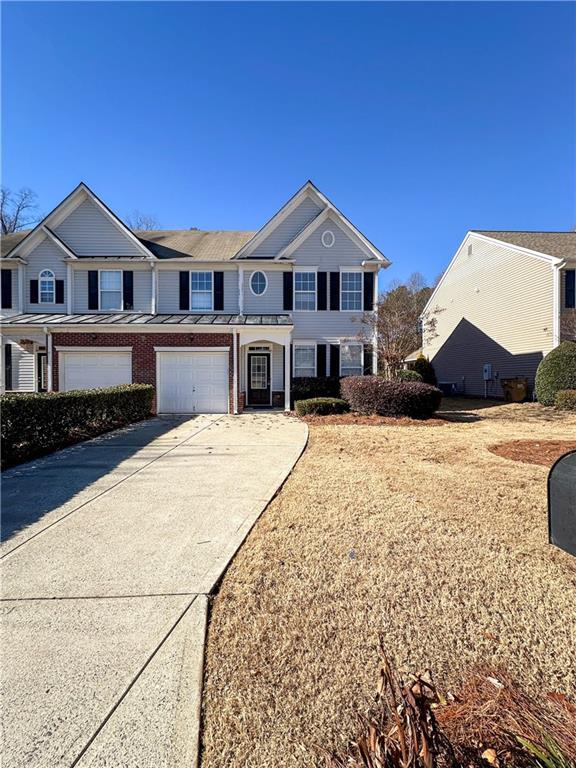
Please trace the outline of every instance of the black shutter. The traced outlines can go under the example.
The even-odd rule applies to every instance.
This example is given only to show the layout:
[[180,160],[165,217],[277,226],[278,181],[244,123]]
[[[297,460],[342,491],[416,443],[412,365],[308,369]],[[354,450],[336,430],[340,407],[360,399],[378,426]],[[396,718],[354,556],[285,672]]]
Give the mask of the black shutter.
[[0,302],[3,309],[12,309],[12,269],[1,269],[1,297]]
[[364,345],[364,375],[372,375],[373,371],[372,369],[373,357],[373,349],[372,345]]
[[213,273],[214,285],[214,311],[224,311],[224,273],[220,271]]
[[30,280],[30,304],[39,304],[38,284],[38,280]]
[[283,307],[284,311],[292,311],[293,307],[293,272],[283,272]]
[[123,310],[133,310],[134,306],[133,291],[133,271],[129,270],[123,270],[122,276],[123,288]]
[[576,270],[571,269],[566,271],[565,282],[565,308],[576,308]]
[[319,311],[327,309],[327,272],[317,272],[317,283],[318,281],[317,290],[317,308]]
[[364,272],[363,277],[364,288],[363,307],[364,311],[372,311],[374,308],[374,272]]
[[330,311],[340,311],[340,272],[330,272]]
[[90,270],[88,273],[88,310],[99,310],[99,274],[97,270]]
[[10,343],[6,343],[4,347],[4,386],[6,390],[12,390],[12,346]]
[[55,280],[55,304],[64,304],[64,280]]
[[340,377],[340,348],[338,344],[330,344],[330,375],[336,377]]
[[317,366],[316,375],[319,377],[326,377],[326,344],[317,344]]
[[179,309],[188,311],[190,307],[190,273],[187,271],[181,271],[179,274]]

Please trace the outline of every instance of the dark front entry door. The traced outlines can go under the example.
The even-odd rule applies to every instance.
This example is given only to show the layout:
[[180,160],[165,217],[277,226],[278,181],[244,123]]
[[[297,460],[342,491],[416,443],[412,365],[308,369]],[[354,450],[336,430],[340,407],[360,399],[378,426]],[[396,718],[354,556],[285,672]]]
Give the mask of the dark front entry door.
[[43,392],[47,391],[47,353],[41,352],[37,354],[37,388],[39,392]]
[[270,353],[248,353],[248,405],[255,406],[267,406],[271,405],[270,356]]

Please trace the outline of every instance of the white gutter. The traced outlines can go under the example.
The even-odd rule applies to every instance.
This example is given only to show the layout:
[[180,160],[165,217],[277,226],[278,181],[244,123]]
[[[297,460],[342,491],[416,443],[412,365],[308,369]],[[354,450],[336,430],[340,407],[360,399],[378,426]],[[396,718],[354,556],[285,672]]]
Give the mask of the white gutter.
[[72,314],[72,268],[70,263],[66,263],[66,309],[68,315]]
[[238,272],[238,285],[239,307],[239,315],[241,316],[243,315],[244,301],[243,302],[244,296],[243,290],[244,276],[244,272],[243,267],[239,267]]
[[47,391],[52,393],[53,389],[53,338],[51,332],[45,325],[44,332],[46,335],[47,359]]
[[25,273],[24,264],[22,263],[18,265],[18,301],[20,313],[23,314],[25,313],[24,306],[24,283]]
[[567,264],[564,260],[552,265],[553,289],[553,321],[552,334],[553,348],[559,345],[561,338],[561,270]]
[[157,312],[157,273],[154,261],[150,261],[151,271],[152,288],[151,295],[151,314],[155,315]]

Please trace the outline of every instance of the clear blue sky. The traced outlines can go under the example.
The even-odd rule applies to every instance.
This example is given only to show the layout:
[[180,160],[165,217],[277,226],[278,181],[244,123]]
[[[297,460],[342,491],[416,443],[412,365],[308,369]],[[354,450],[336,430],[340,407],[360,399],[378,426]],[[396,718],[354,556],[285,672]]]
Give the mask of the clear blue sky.
[[384,275],[383,284],[418,269],[432,280],[446,265],[468,228],[571,230],[575,225],[575,5],[555,2],[405,3],[84,3],[3,3],[3,184],[13,188],[29,186],[38,193],[41,209],[46,213],[82,179],[122,217],[135,208],[156,215],[164,228],[257,229],[309,178],[395,263]]

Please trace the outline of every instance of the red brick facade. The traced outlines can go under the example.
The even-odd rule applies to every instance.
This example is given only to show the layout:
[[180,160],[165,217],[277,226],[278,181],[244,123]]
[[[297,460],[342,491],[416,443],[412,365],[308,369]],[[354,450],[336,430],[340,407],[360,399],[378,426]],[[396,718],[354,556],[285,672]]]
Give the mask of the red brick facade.
[[[132,370],[133,382],[151,384],[156,387],[156,353],[153,347],[210,347],[229,346],[229,412],[233,413],[233,335],[229,333],[100,333],[53,332],[53,388],[57,392],[59,380],[59,362],[58,347],[130,347],[132,351]],[[241,399],[238,398],[239,412],[241,412]]]

